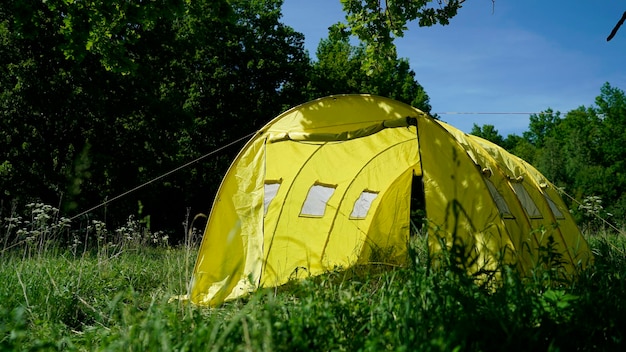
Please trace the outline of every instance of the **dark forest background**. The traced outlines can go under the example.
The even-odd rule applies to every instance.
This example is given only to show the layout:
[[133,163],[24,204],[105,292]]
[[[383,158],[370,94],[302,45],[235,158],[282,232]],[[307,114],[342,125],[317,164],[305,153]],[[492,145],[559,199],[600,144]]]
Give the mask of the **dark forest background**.
[[[316,98],[340,93],[369,93],[394,98],[430,113],[429,97],[405,59],[398,58],[392,45],[381,46],[373,52],[370,43],[360,42],[341,24],[329,28],[328,37],[320,42],[314,59],[304,48],[304,36],[281,22],[281,0],[178,0],[113,2],[101,1],[5,1],[0,10],[0,215],[5,216],[34,201],[58,206],[61,215],[69,218],[253,132],[285,109]],[[530,117],[529,129],[521,135],[501,136],[493,125],[475,126],[472,133],[493,141],[536,166],[541,172],[575,199],[566,198],[576,218],[587,226],[603,226],[591,216],[599,215],[622,227],[626,216],[626,97],[624,91],[607,83],[600,88],[594,104],[563,113],[548,109]],[[188,211],[192,214],[208,212],[222,177],[243,141],[85,215],[105,221],[111,227],[120,226],[132,214],[148,227],[180,233]]]

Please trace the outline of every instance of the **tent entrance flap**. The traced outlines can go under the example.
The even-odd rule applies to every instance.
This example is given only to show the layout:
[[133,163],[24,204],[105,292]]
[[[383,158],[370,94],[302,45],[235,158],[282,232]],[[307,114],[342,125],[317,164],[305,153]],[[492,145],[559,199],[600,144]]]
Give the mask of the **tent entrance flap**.
[[411,187],[410,212],[411,234],[417,234],[422,232],[422,228],[426,223],[426,206],[424,188],[423,179],[421,173],[418,175],[413,175]]

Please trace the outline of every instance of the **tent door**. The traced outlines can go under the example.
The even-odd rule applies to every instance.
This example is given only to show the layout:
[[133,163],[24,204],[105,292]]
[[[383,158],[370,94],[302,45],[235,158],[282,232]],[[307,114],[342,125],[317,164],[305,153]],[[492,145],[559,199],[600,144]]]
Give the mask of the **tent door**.
[[414,175],[412,179],[411,191],[410,210],[411,235],[422,234],[425,223],[426,216],[425,199],[423,179],[422,175]]

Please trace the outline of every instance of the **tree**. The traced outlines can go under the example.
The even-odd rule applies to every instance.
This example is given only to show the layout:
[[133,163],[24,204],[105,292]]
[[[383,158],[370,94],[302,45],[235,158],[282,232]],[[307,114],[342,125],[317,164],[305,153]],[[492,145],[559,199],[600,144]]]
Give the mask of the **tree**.
[[616,87],[612,87],[609,83],[605,83],[601,89],[601,93],[596,99],[597,115],[602,124],[599,141],[601,145],[600,152],[603,157],[602,166],[606,168],[608,176],[611,182],[609,183],[610,191],[605,200],[606,208],[618,218],[622,219],[626,218],[626,111],[626,95],[623,90]]
[[[580,200],[590,197],[599,197],[605,206],[606,214],[611,213],[618,219],[623,219],[626,214],[626,169],[624,161],[626,157],[623,146],[626,142],[626,97],[620,89],[612,87],[607,83],[601,89],[601,94],[596,99],[596,105],[591,107],[582,107],[568,112],[563,119],[549,110],[538,115],[531,116],[530,130],[524,133],[524,138],[536,148],[532,162],[550,179],[557,184],[565,187],[568,192]],[[586,215],[577,208],[573,206],[575,215],[581,218]]]
[[[525,151],[531,155],[526,155],[527,161],[531,162],[543,172],[546,177],[558,185],[562,185],[565,179],[564,170],[564,159],[561,154],[563,141],[559,126],[562,120],[559,111],[555,112],[550,108],[538,114],[531,114],[529,118],[529,130],[522,133],[522,137],[527,144]],[[521,143],[517,149],[518,151],[524,148]]]
[[471,132],[471,134],[485,139],[501,146],[504,146],[504,139],[499,133],[497,129],[492,125],[486,124],[481,127],[474,123]]
[[620,168],[624,168],[626,160],[626,148],[623,147],[626,145],[626,94],[620,89],[615,87],[611,87],[609,83],[605,83],[601,89],[601,94],[597,97],[595,101],[598,108],[596,114],[602,123],[602,152],[604,155],[606,166],[616,165]]
[[523,137],[536,147],[539,148],[543,147],[546,137],[553,136],[556,132],[556,128],[561,120],[559,111],[555,112],[551,109],[547,109],[547,110],[538,114],[531,114],[529,118],[529,131],[523,132]]
[[626,12],[624,12],[621,17],[616,24],[607,38],[607,42],[611,40],[615,35],[619,29],[623,24],[626,20]]
[[512,152],[518,145],[520,143],[524,140],[521,136],[514,134],[508,134],[504,140],[502,145],[507,151]]
[[[134,0],[124,2],[53,0],[38,2],[11,0],[0,8],[0,138],[8,146],[0,151],[0,185],[6,205],[12,200],[27,201],[35,198],[55,205],[61,200],[69,216],[130,189],[232,140],[254,131],[283,108],[303,101],[309,63],[303,44],[303,36],[279,22],[281,0],[192,1],[168,0],[157,2]],[[228,153],[134,193],[107,210],[107,220],[113,225],[136,211],[139,200],[145,205],[144,213],[153,213],[171,225],[180,223],[187,205],[206,212],[221,177],[234,153]]]
[[465,0],[436,1],[432,0],[415,0],[401,1],[379,0],[341,0],[348,24],[343,29],[349,31],[367,45],[366,49],[368,56],[367,66],[373,66],[376,61],[384,61],[395,53],[394,38],[403,36],[409,22],[416,20],[420,26],[431,26],[436,24],[447,25],[450,19],[455,16]]
[[318,60],[312,64],[311,87],[311,94],[313,98],[335,94],[358,93],[366,93],[380,95],[401,101],[416,107],[425,112],[430,112],[429,98],[424,89],[415,79],[415,72],[411,70],[408,61],[394,56],[387,60],[377,63],[378,71],[373,75],[362,63],[367,60],[367,51],[363,44],[356,46],[350,45],[349,36],[339,30],[339,24],[331,27],[328,39],[321,40],[316,53]]

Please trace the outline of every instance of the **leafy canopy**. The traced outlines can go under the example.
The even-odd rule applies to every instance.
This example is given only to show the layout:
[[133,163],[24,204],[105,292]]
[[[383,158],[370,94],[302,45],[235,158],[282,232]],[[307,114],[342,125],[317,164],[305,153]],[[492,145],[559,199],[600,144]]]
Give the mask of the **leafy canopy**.
[[366,49],[371,59],[366,64],[370,66],[377,60],[393,57],[395,50],[393,42],[395,37],[402,37],[407,28],[408,23],[417,20],[420,26],[432,26],[438,24],[445,25],[449,24],[449,20],[455,16],[465,0],[408,0],[404,1],[386,0],[341,0],[343,8],[346,13],[347,25],[343,25],[342,30],[350,32],[366,44]]
[[416,107],[425,112],[430,112],[429,98],[424,89],[416,80],[414,71],[410,69],[408,60],[398,58],[395,54],[391,55],[385,60],[371,61],[376,63],[378,73],[374,74],[367,68],[363,66],[364,61],[377,59],[369,57],[364,44],[353,46],[348,35],[339,30],[340,25],[335,25],[330,28],[329,37],[320,41],[316,54],[318,60],[312,64],[311,82],[313,98],[335,94],[358,93],[370,93],[395,99]]
[[[595,105],[588,107],[583,106],[567,112],[563,117],[560,112],[548,109],[538,114],[532,114],[529,119],[529,128],[521,136],[510,135],[504,140],[491,125],[474,126],[471,133],[485,138],[499,144],[535,166],[550,180],[558,186],[563,188],[580,202],[591,198],[600,200],[604,207],[601,215],[622,227],[626,216],[626,146],[626,95],[623,90],[606,83],[600,88],[600,94],[595,100]],[[589,218],[583,205],[571,204],[574,215],[584,228],[591,230],[600,230],[592,226],[603,225],[601,221]]]
[[[4,146],[0,150],[0,204],[9,205],[14,201],[24,203],[35,199],[50,204],[60,204],[69,216],[128,190],[254,130],[283,109],[303,101],[310,61],[303,46],[304,36],[280,22],[281,0],[165,0],[157,2],[137,0],[114,2],[102,0],[78,1],[68,0],[28,1],[8,0],[0,9],[0,138]],[[204,213],[211,203],[206,200],[215,190],[232,155],[226,154],[171,176],[165,182],[152,185],[123,199],[105,211],[109,223],[124,222],[127,216],[137,212],[140,203],[139,211],[177,228],[187,206]]]

